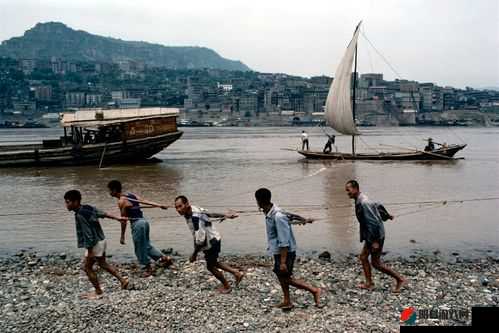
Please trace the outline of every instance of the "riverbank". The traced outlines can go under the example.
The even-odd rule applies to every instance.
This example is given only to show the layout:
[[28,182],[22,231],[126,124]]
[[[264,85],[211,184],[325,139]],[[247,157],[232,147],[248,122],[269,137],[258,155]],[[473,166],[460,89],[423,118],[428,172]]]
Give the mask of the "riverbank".
[[5,332],[157,332],[201,331],[208,332],[345,332],[360,332],[376,330],[380,332],[395,332],[399,330],[401,310],[413,306],[417,311],[433,309],[459,311],[458,318],[447,320],[417,318],[417,325],[458,325],[469,324],[471,319],[471,306],[499,306],[499,259],[491,257],[473,260],[441,261],[436,256],[422,255],[417,257],[392,259],[386,262],[407,277],[409,283],[399,296],[390,292],[392,281],[378,272],[374,272],[375,289],[371,291],[360,290],[356,286],[362,279],[360,264],[353,255],[329,260],[312,257],[299,257],[294,274],[324,289],[322,300],[327,305],[320,309],[313,306],[313,299],[308,293],[292,290],[295,306],[291,312],[283,312],[271,306],[282,298],[281,290],[272,272],[270,258],[259,256],[223,256],[222,261],[246,270],[247,274],[240,286],[227,295],[221,295],[214,290],[218,282],[206,271],[203,260],[190,264],[185,257],[175,256],[179,271],[158,269],[154,278],[143,279],[134,263],[119,264],[108,258],[129,276],[133,290],[122,291],[106,272],[98,272],[106,293],[101,299],[92,301],[79,299],[79,294],[93,290],[85,275],[80,269],[80,258],[64,254],[38,256],[31,252],[19,252],[16,256],[0,259],[0,282],[2,286],[0,293],[0,331]]

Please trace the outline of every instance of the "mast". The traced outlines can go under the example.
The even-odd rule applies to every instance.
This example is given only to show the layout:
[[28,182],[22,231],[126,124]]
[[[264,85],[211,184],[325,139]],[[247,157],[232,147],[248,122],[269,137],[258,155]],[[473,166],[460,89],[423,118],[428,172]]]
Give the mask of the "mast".
[[[354,125],[355,123],[355,115],[356,95],[356,91],[357,71],[357,44],[355,47],[354,73],[353,92],[352,111],[353,119]],[[355,156],[355,135],[352,135],[352,156]]]

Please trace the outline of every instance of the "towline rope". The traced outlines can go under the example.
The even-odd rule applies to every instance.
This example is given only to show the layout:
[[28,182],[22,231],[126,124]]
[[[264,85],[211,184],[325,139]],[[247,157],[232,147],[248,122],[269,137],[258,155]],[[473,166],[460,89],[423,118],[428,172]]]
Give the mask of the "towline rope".
[[[429,205],[440,205],[444,206],[453,203],[461,203],[485,201],[492,201],[499,200],[499,197],[484,197],[480,198],[457,199],[449,200],[434,200],[418,201],[396,202],[384,202],[383,205],[386,206]],[[303,205],[282,205],[282,207],[292,207],[293,210],[302,211],[315,211],[337,209],[352,208],[354,205],[332,205],[310,204]],[[10,213],[0,214],[0,217],[19,216],[55,215],[61,213],[61,210],[55,210],[51,211],[26,212],[20,213]],[[236,209],[231,211],[241,214],[252,214],[254,213],[263,214],[256,209],[250,210],[238,210]],[[214,208],[227,207],[226,206],[209,205],[208,207]],[[240,205],[239,207],[255,207],[255,205]],[[405,215],[404,213],[398,216]],[[146,208],[145,206],[140,208]]]

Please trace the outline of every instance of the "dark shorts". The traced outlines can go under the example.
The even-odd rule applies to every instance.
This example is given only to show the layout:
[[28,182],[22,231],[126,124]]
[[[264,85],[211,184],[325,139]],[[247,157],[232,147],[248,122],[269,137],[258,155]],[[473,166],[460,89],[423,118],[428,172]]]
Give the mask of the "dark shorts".
[[[382,252],[384,244],[384,238],[382,238],[378,240],[374,240],[370,242],[369,243],[366,239],[365,244],[370,254],[371,253],[376,253],[374,254],[380,253]],[[373,249],[371,245],[375,242],[379,243],[379,249]]]
[[281,273],[280,269],[280,264],[281,256],[280,254],[274,255],[274,268],[273,270],[275,274],[279,277],[289,277],[293,275],[293,272],[294,262],[296,258],[296,253],[294,252],[289,252],[287,255],[286,261],[287,273]]
[[209,250],[203,251],[204,253],[207,267],[211,267],[215,266],[218,260],[219,254],[221,250],[221,241],[220,241],[213,239],[211,242],[211,247]]

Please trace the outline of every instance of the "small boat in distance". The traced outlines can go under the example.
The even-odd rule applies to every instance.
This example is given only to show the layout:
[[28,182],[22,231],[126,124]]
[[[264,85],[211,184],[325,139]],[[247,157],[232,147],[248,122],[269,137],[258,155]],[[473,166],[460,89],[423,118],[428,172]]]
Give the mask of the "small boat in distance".
[[[320,151],[297,150],[298,153],[310,159],[349,160],[454,160],[454,156],[457,152],[466,147],[466,144],[461,144],[443,145],[437,149],[423,150],[404,148],[406,151],[398,152],[381,152],[373,154],[369,153],[356,153],[355,144],[355,138],[361,134],[357,128],[355,120],[357,72],[357,46],[361,23],[357,25],[352,39],[349,44],[345,53],[337,69],[326,100],[325,111],[325,116],[327,124],[338,132],[352,137],[352,153],[332,152],[329,153]],[[352,74],[352,66],[355,60],[354,72]]]
[[54,165],[52,166],[94,164],[98,165],[116,163],[132,163],[146,160],[164,149],[181,137],[183,132],[178,131],[176,121],[179,112],[178,108],[137,108],[133,109],[95,109],[81,110],[71,113],[62,113],[60,122],[65,134],[58,139],[43,140],[41,144],[6,145],[0,146],[0,167]]

